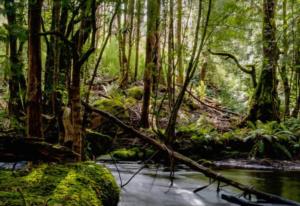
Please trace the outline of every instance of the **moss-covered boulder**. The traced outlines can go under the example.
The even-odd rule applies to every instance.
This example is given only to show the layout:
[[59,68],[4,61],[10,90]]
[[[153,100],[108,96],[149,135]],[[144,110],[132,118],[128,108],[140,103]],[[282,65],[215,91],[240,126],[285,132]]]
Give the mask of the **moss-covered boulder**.
[[128,117],[128,114],[125,107],[123,102],[121,100],[117,99],[99,99],[101,100],[97,100],[93,105],[99,109],[105,111],[106,111],[114,115],[119,116],[122,114],[126,117]]
[[110,171],[104,167],[90,162],[84,162],[86,163],[69,164],[65,165],[53,164],[42,164],[33,168],[30,172],[20,171],[13,173],[9,170],[0,170],[0,205],[14,206],[27,205],[37,205],[42,206],[46,205],[51,206],[80,206],[84,205],[99,206],[116,206],[119,199],[119,189]]
[[97,132],[90,130],[86,130],[86,146],[87,154],[98,157],[99,156],[103,154],[107,153],[112,146],[113,140],[113,138],[107,135],[105,135],[99,132]]
[[129,97],[133,98],[137,100],[142,100],[144,92],[144,91],[143,87],[139,86],[136,86],[129,88],[127,91],[128,98]]

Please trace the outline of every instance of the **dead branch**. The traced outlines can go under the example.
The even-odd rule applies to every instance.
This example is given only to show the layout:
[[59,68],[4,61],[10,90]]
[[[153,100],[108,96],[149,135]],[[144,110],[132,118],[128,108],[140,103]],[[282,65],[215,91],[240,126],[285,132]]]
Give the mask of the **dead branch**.
[[88,110],[92,111],[99,114],[104,117],[109,119],[127,132],[129,132],[139,138],[154,146],[158,149],[168,154],[173,156],[174,160],[176,160],[190,167],[190,168],[202,173],[207,177],[216,180],[220,183],[221,182],[238,189],[244,192],[245,196],[251,194],[255,196],[260,199],[264,199],[273,203],[279,203],[291,205],[296,206],[300,206],[300,204],[296,202],[284,199],[278,196],[259,191],[251,187],[249,187],[227,178],[218,173],[215,172],[209,168],[203,166],[191,159],[171,149],[163,143],[158,140],[152,138],[143,134],[137,130],[121,121],[121,120],[111,114],[104,111],[99,110],[90,106],[83,102],[84,107]]

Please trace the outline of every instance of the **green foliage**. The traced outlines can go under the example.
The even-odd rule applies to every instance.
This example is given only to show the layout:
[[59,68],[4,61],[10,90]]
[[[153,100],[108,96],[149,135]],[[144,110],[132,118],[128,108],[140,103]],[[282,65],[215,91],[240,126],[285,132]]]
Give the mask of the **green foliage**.
[[119,198],[119,189],[111,173],[105,168],[90,162],[62,165],[52,165],[44,164],[34,167],[30,172],[22,171],[17,171],[14,175],[11,171],[5,170],[0,170],[0,205],[10,205],[14,206],[21,205],[34,205],[47,205],[51,206],[58,205],[79,205],[92,205],[96,206],[100,205],[107,206],[116,206]]
[[250,157],[254,158],[258,156],[263,156],[266,152],[266,146],[271,147],[272,150],[290,159],[292,159],[292,154],[287,147],[283,144],[280,143],[284,141],[284,142],[295,141],[297,138],[283,123],[281,124],[277,122],[273,121],[274,122],[263,123],[257,120],[256,124],[250,123],[249,122],[249,126],[253,129],[249,132],[248,136],[246,136],[244,140],[245,142],[250,141],[254,143],[249,155],[250,155]]

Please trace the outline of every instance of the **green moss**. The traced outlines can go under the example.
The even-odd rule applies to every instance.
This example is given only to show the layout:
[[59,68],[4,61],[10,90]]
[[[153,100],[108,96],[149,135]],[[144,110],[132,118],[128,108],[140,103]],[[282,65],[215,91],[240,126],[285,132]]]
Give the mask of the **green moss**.
[[20,171],[15,174],[7,170],[0,170],[0,205],[24,205],[24,201],[26,201],[26,205],[58,205],[70,206],[77,205],[113,206],[117,204],[119,197],[119,189],[113,177],[108,169],[90,162],[83,163],[62,165],[53,165],[43,164],[35,167],[29,172],[25,173]]
[[121,100],[117,99],[99,99],[101,100],[97,100],[93,105],[101,110],[106,111],[114,115],[115,115],[120,118],[123,119],[129,118],[129,115],[127,110],[125,107],[125,105]]
[[140,153],[138,148],[133,148],[129,149],[121,148],[123,149],[119,149],[112,152],[112,155],[115,159],[127,161],[130,160],[136,160],[140,158],[138,157],[142,156],[138,153]]
[[144,92],[144,89],[143,88],[139,86],[134,86],[136,87],[129,88],[127,91],[128,96],[133,98],[137,100],[142,100]]

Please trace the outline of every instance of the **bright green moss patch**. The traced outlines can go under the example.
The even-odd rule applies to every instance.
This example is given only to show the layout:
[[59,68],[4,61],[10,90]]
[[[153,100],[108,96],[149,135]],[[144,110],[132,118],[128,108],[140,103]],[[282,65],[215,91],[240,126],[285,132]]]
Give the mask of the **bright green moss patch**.
[[25,205],[24,200],[26,205],[71,206],[93,205],[94,206],[113,206],[117,205],[119,198],[119,189],[113,177],[108,169],[90,162],[83,163],[62,165],[53,165],[43,164],[34,168],[29,172],[19,171],[14,174],[8,170],[0,170],[0,205],[18,206]]
[[133,148],[129,149],[121,148],[123,149],[119,149],[112,152],[112,156],[117,159],[120,160],[134,160],[138,159],[139,155],[139,149],[137,148]]
[[137,100],[142,100],[144,92],[143,87],[139,86],[135,86],[135,87],[130,88],[127,90],[128,96],[133,98]]

